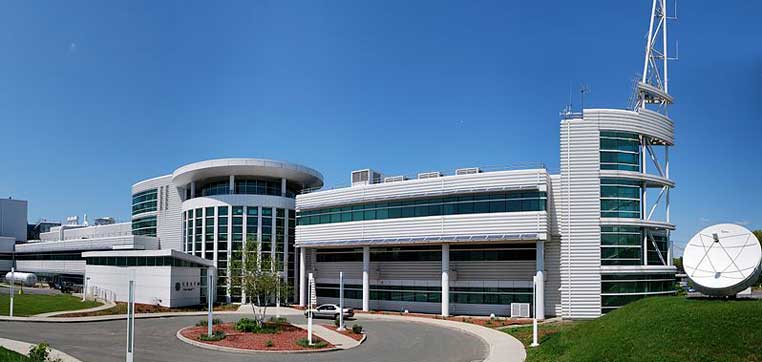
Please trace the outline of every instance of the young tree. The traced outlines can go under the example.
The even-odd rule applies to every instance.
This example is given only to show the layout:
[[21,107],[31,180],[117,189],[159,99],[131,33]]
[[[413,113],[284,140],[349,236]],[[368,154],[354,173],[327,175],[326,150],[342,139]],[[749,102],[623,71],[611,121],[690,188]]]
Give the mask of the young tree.
[[259,245],[256,240],[248,239],[243,250],[234,251],[231,263],[231,283],[234,288],[239,288],[246,298],[242,303],[251,305],[256,323],[259,327],[266,321],[267,309],[268,305],[275,303],[278,293],[282,296],[288,295],[289,287],[287,283],[281,276],[280,270],[282,270],[281,263],[277,260],[272,260],[269,250],[260,252]]

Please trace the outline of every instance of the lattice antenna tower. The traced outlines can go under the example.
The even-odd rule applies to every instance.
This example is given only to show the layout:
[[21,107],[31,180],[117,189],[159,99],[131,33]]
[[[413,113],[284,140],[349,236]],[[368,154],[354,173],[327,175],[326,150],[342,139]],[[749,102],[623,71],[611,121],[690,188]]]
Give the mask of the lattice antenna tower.
[[667,13],[667,0],[653,0],[649,28],[646,43],[644,64],[642,76],[636,87],[637,99],[635,103],[634,110],[644,109],[648,106],[658,112],[666,115],[668,106],[674,102],[669,93],[668,62],[677,58],[668,58],[668,45],[667,28],[668,20],[674,20],[677,16],[669,17]]

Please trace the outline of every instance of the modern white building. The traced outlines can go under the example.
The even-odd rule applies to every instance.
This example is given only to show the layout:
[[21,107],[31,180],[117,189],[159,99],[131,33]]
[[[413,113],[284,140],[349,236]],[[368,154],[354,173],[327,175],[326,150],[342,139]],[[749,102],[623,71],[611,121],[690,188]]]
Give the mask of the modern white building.
[[88,293],[94,296],[121,301],[128,301],[129,283],[131,279],[135,281],[135,303],[176,307],[203,304],[207,293],[207,273],[214,273],[214,264],[210,261],[172,249],[162,250],[144,250],[83,252],[82,257],[86,259],[85,277]]
[[217,298],[237,302],[243,297],[241,291],[232,286],[229,276],[229,268],[233,255],[242,250],[246,242],[256,242],[260,250],[260,255],[269,255],[282,266],[282,275],[293,285],[296,272],[295,244],[295,196],[304,189],[323,186],[322,174],[310,168],[282,161],[248,158],[234,158],[203,161],[182,166],[170,174],[139,182],[133,185],[132,235],[156,236],[161,249],[175,249],[213,261],[218,273]]
[[[447,176],[437,172],[423,172],[409,179],[402,176],[385,177],[369,168],[353,172],[350,187],[312,192],[297,196],[297,247],[300,251],[300,278],[303,282],[310,273],[315,278],[318,303],[337,301],[339,272],[345,272],[347,304],[364,310],[381,309],[464,314],[486,314],[507,315],[530,310],[533,275],[541,275],[535,308],[539,317],[553,315],[573,319],[594,318],[642,297],[675,293],[675,268],[672,264],[670,232],[676,227],[670,221],[670,191],[676,186],[670,175],[669,150],[674,144],[674,125],[667,112],[673,98],[668,94],[667,49],[658,47],[666,44],[666,12],[663,1],[654,0],[642,78],[637,84],[632,109],[584,109],[580,113],[563,112],[560,127],[560,174],[551,174],[543,167],[520,170],[483,170],[467,167]],[[300,305],[307,303],[307,289],[302,281],[300,291]]]
[[13,265],[13,258],[14,246],[17,242],[20,243],[26,242],[27,238],[26,226],[27,212],[27,201],[8,198],[9,199],[0,199],[0,273],[4,275],[4,273],[10,270]]

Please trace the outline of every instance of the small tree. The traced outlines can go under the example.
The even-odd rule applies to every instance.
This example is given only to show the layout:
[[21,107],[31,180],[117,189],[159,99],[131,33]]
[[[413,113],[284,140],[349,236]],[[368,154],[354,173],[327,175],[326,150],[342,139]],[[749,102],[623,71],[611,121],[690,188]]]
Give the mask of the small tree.
[[245,294],[246,298],[242,303],[249,304],[252,308],[257,325],[261,327],[266,320],[267,306],[275,302],[279,288],[281,297],[289,294],[289,286],[280,275],[281,263],[277,260],[272,260],[269,251],[261,252],[257,240],[247,239],[244,249],[234,252],[231,262],[231,284],[235,287],[240,288],[241,292]]

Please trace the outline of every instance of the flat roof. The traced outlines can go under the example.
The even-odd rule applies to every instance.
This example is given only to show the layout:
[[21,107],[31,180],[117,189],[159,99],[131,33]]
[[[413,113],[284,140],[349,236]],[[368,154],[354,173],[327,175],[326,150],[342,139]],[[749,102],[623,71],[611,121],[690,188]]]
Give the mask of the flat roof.
[[227,158],[202,161],[185,165],[176,169],[172,175],[172,182],[177,186],[184,185],[193,181],[216,177],[233,175],[238,176],[255,176],[277,178],[284,178],[290,181],[300,183],[306,188],[323,187],[323,177],[321,173],[309,167],[282,161],[266,159],[248,158]]
[[211,267],[215,266],[214,262],[197,256],[192,255],[173,249],[161,249],[157,250],[122,250],[98,251],[82,252],[82,258],[95,257],[152,257],[167,256]]

